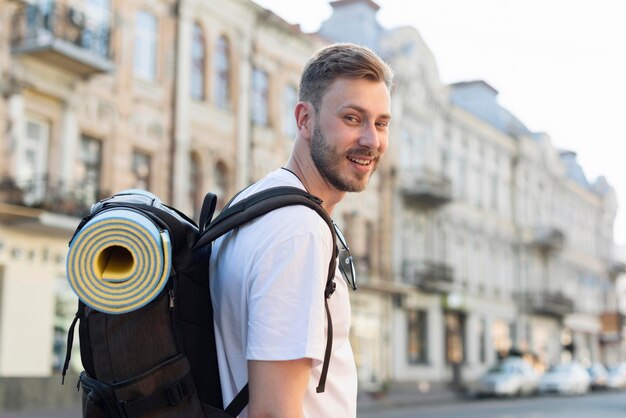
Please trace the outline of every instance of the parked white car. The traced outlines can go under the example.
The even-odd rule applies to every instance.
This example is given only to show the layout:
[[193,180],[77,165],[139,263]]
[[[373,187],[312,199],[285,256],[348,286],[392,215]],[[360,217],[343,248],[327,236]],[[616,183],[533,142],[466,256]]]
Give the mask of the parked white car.
[[591,381],[590,379],[591,388],[592,390],[605,389],[607,388],[609,375],[607,370],[604,365],[598,362],[594,362],[587,368]]
[[556,365],[549,369],[540,379],[538,389],[540,393],[556,393],[573,395],[578,394],[584,394],[589,391],[591,384],[591,380],[589,375],[585,368],[580,364],[575,362]]
[[626,388],[626,363],[622,363],[609,369],[608,372],[607,387],[610,389],[619,389]]
[[497,397],[529,395],[536,392],[539,380],[539,376],[528,362],[519,358],[509,358],[502,361],[487,371],[474,385],[473,391],[476,396],[499,396]]

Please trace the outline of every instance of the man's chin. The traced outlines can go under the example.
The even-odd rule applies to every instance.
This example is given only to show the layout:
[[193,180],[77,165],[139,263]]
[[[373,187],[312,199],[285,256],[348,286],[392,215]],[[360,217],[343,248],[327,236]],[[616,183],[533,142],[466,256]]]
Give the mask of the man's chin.
[[351,170],[347,170],[341,174],[338,169],[334,171],[320,170],[320,172],[327,182],[337,190],[343,192],[363,192],[367,186],[374,171],[375,170],[365,173],[357,173]]
[[[336,184],[335,187],[344,192],[360,192],[364,191],[368,184],[370,179],[370,175],[367,175],[362,178],[342,181],[340,184]],[[336,187],[340,185],[342,187]]]

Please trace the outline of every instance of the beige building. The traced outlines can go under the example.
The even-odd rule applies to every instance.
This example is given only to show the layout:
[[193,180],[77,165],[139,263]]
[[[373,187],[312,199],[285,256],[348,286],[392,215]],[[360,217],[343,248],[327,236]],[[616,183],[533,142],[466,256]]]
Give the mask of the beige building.
[[80,217],[94,201],[112,192],[133,187],[147,188],[170,200],[171,141],[174,74],[170,69],[175,59],[175,19],[171,13],[173,2],[120,2],[101,0],[78,2],[9,2],[1,1],[0,67],[2,96],[0,100],[1,149],[0,158],[1,193],[0,208],[2,249],[0,255],[0,376],[26,375],[43,376],[60,367],[67,327],[75,309],[75,302],[66,284],[64,266],[68,240]]
[[298,28],[288,24],[273,14],[249,1],[210,2],[189,0],[179,2],[179,11],[176,69],[176,101],[174,109],[175,152],[173,202],[187,213],[197,211],[206,191],[217,191],[221,198],[232,196],[236,191],[287,161],[295,135],[295,124],[291,110],[297,101],[297,89],[301,70],[307,57],[323,43],[315,37],[303,34]]
[[[206,191],[218,192],[221,205],[239,189],[286,162],[296,134],[293,113],[301,70],[307,58],[325,42],[320,36],[308,35],[248,0],[220,2],[192,1],[142,1],[88,0],[83,3],[43,2],[33,5],[2,1],[2,28],[12,27],[0,35],[2,87],[0,106],[2,183],[0,205],[0,310],[0,376],[24,375],[45,376],[61,366],[66,331],[75,310],[75,299],[66,285],[64,266],[67,243],[79,219],[97,199],[127,188],[145,188],[195,217]],[[363,283],[379,281],[378,179],[374,180],[369,192],[350,199],[335,216],[349,238]],[[383,363],[384,341],[379,337],[384,324],[385,309],[366,285],[355,297],[354,345],[362,348],[357,362],[372,381]]]

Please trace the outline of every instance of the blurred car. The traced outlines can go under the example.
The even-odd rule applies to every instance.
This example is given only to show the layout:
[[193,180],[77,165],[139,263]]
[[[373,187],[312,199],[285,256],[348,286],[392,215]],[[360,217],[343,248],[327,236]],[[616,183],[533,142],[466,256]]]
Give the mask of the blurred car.
[[609,376],[607,369],[600,363],[591,363],[591,366],[587,368],[590,378],[590,384],[592,390],[605,389],[607,388]]
[[618,365],[610,368],[608,371],[607,387],[611,389],[617,389],[626,388],[626,363],[622,363]]
[[499,396],[497,397],[528,395],[536,392],[539,379],[538,375],[530,364],[520,358],[508,358],[497,364],[486,372],[475,384],[473,388],[473,393],[477,396]]
[[541,378],[539,382],[538,389],[539,393],[554,393],[574,395],[577,394],[584,394],[588,392],[591,386],[591,379],[586,369],[580,364],[575,361],[570,363],[565,363],[554,366],[547,371]]

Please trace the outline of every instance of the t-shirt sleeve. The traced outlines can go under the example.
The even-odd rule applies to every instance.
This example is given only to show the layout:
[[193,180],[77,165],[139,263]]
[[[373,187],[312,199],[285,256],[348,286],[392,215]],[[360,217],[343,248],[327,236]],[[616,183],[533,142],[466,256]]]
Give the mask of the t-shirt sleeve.
[[[328,272],[332,244],[328,243],[330,235],[327,225],[314,213],[315,221],[297,225],[289,234],[278,234],[282,238],[262,250],[248,276],[248,338],[246,355],[248,360],[289,360],[308,357],[322,362],[326,339],[326,315],[324,305],[324,290]],[[308,212],[306,217],[312,216]]]

